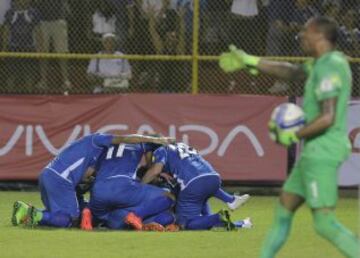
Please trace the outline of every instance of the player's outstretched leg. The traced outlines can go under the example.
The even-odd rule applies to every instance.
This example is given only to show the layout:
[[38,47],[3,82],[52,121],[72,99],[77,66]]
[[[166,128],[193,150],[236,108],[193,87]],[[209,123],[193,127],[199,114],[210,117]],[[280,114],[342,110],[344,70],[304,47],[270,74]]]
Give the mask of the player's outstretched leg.
[[64,228],[71,227],[73,223],[71,216],[66,213],[60,211],[56,212],[42,211],[32,206],[29,211],[30,216],[28,220],[26,220],[26,226],[28,226],[33,227],[38,225]]
[[234,224],[231,220],[229,212],[226,210],[220,210],[218,213],[210,215],[204,216],[197,216],[190,219],[185,223],[185,229],[190,230],[207,230],[212,228],[215,226],[221,225],[225,227],[228,231],[234,230],[236,228]]
[[19,224],[23,224],[27,221],[30,216],[30,210],[31,206],[21,201],[16,201],[13,206],[13,209],[11,221],[14,226],[21,225]]
[[251,195],[245,194],[240,196],[238,195],[233,195],[229,194],[222,189],[220,187],[219,190],[215,193],[214,197],[215,197],[221,200],[226,203],[230,210],[235,210],[244,204],[249,200],[250,196]]
[[334,213],[332,210],[317,209],[313,211],[314,225],[316,232],[321,236],[329,241],[343,254],[347,257],[352,258],[358,258],[360,253],[359,246],[359,239],[357,239],[355,235],[338,222]]

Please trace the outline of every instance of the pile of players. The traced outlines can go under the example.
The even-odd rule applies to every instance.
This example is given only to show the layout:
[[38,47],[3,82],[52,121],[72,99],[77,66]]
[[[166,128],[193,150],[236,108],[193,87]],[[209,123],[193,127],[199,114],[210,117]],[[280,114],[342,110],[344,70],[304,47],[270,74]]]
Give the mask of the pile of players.
[[[210,164],[200,156],[196,150],[183,143],[177,143],[171,137],[135,135],[120,136],[116,135],[95,133],[84,137],[74,142],[66,148],[45,167],[39,177],[39,185],[42,199],[45,209],[41,210],[21,201],[16,201],[13,208],[12,225],[63,227],[79,227],[85,230],[91,230],[95,227],[105,227],[111,229],[130,229],[152,231],[205,230],[215,227],[221,227],[227,230],[234,230],[238,228],[250,228],[252,224],[250,218],[234,222],[230,219],[230,211],[223,209],[216,213],[211,213],[208,201],[210,197],[215,197],[225,202],[230,210],[235,210],[249,199],[249,195],[230,195],[221,189],[221,177]],[[83,195],[90,190],[90,202],[85,202]]]

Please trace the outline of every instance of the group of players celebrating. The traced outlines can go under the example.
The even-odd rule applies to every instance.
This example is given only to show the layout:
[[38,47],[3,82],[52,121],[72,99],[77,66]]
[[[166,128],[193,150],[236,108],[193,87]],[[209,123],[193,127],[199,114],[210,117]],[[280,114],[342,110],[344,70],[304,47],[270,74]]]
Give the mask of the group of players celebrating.
[[[72,144],[50,163],[40,175],[41,197],[46,208],[43,212],[22,202],[14,203],[13,224],[46,225],[65,227],[76,224],[80,216],[79,202],[76,196],[76,186],[96,170],[96,178],[91,190],[89,208],[94,217],[94,221],[113,229],[130,228],[141,230],[148,228],[157,230],[196,229],[207,229],[219,225],[229,229],[251,225],[249,220],[232,223],[228,211],[223,210],[215,214],[211,214],[207,201],[210,197],[214,196],[226,202],[231,209],[236,209],[248,200],[249,196],[232,196],[220,189],[221,181],[219,175],[195,150],[182,143],[173,144],[169,138],[157,138],[141,136],[120,137],[108,135],[95,134],[86,137]],[[304,144],[302,152],[283,188],[276,210],[273,224],[260,253],[260,258],[273,258],[284,244],[289,234],[294,214],[305,201],[312,211],[315,231],[335,246],[346,257],[355,258],[359,257],[359,239],[338,221],[334,212],[337,200],[337,172],[340,166],[347,158],[350,152],[350,143],[347,136],[346,121],[348,101],[351,95],[352,75],[346,55],[336,50],[338,30],[336,22],[326,17],[314,17],[307,22],[299,36],[304,52],[311,57],[304,65],[276,62],[250,55],[232,45],[229,52],[220,55],[220,67],[227,73],[243,70],[255,76],[260,72],[285,80],[306,81],[303,107],[306,118],[306,125],[297,132],[285,130],[272,124],[269,128],[279,144],[288,147],[303,140]],[[170,183],[175,179],[178,183],[179,189],[170,188],[170,192],[148,184],[160,176]],[[152,161],[147,156],[147,163],[151,164],[140,181],[136,180],[136,169],[143,155],[152,152]],[[175,216],[170,212],[175,205]],[[83,216],[85,229],[87,216]]]
[[[66,148],[45,167],[39,177],[39,183],[44,210],[38,209],[21,201],[14,202],[12,221],[13,225],[65,227],[79,227],[85,230],[91,230],[94,225],[114,229],[129,229],[153,231],[204,230],[216,227],[223,227],[228,230],[252,226],[251,220],[247,218],[241,221],[231,221],[229,210],[224,209],[212,215],[207,199],[214,196],[225,202],[230,210],[235,210],[249,199],[249,195],[231,195],[222,190],[220,176],[211,165],[198,154],[196,150],[183,143],[175,143],[174,139],[168,137],[136,135],[121,136],[95,133],[84,137],[74,142]],[[90,198],[89,202],[84,201],[83,194],[90,189]]]

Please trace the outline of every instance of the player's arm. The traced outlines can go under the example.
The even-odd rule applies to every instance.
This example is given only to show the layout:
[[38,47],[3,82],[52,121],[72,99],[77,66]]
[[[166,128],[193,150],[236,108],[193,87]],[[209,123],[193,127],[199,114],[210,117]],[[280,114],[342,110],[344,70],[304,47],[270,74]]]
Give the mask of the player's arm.
[[296,133],[294,132],[283,130],[277,130],[277,139],[279,143],[285,146],[289,146],[294,143],[297,143],[300,139],[307,138],[311,138],[318,135],[322,133],[334,124],[336,113],[337,98],[342,87],[341,77],[338,70],[338,63],[329,62],[325,69],[319,70],[317,75],[320,79],[316,87],[315,92],[316,98],[321,108],[320,113],[315,119],[311,121]]
[[143,183],[147,184],[151,182],[161,174],[162,170],[164,165],[161,163],[154,163],[148,170],[145,174],[142,180]]
[[257,70],[263,73],[274,77],[282,80],[293,81],[305,80],[306,78],[306,73],[302,66],[300,65],[293,64],[286,62],[280,62],[272,61],[261,58],[260,58],[259,62],[257,66]]
[[317,118],[297,132],[296,134],[299,139],[308,138],[310,138],[320,134],[333,125],[335,119],[337,98],[335,96],[334,98],[326,99],[321,102],[321,113]]
[[271,132],[276,134],[277,142],[287,147],[291,146],[292,144],[297,143],[302,139],[311,138],[316,136],[322,133],[327,129],[333,125],[335,119],[336,111],[335,113],[336,107],[337,97],[333,97],[331,98],[325,99],[321,101],[321,114],[315,119],[297,132],[287,131],[277,129],[273,130],[275,128],[269,128]]
[[305,70],[302,65],[293,64],[286,62],[271,61],[264,58],[259,57],[248,54],[242,50],[238,49],[232,45],[230,48],[230,52],[225,53],[220,56],[219,64],[222,69],[226,72],[233,72],[238,71],[244,69],[254,75],[256,75],[260,72],[264,73],[282,80],[295,81],[302,80],[306,79],[307,75]]
[[130,144],[143,143],[152,143],[157,144],[164,145],[175,142],[175,139],[171,137],[158,137],[135,134],[131,134],[133,135],[115,135],[112,140],[112,144],[117,144],[126,143]]

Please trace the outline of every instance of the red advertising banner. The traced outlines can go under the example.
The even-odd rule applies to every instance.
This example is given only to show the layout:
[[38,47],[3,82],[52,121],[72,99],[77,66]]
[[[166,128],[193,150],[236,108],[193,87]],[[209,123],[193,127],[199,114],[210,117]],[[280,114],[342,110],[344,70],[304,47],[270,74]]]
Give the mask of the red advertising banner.
[[130,95],[100,96],[8,96],[0,97],[0,123],[1,127],[0,142],[0,180],[35,180],[42,168],[71,141],[93,132],[114,132],[122,134],[156,132],[176,137],[178,141],[183,141],[193,146],[212,164],[225,180],[283,180],[286,176],[287,157],[285,149],[274,144],[268,137],[267,124],[270,114],[274,107],[288,100],[284,97],[248,96],[235,95],[225,96],[204,95],[138,94]]
[[348,160],[343,163],[339,175],[339,179],[338,183],[342,186],[360,186],[360,172],[359,174],[360,168],[360,99],[353,99],[349,102],[348,115],[347,119],[348,123],[348,128],[349,138],[351,142],[352,146],[352,152],[349,157]]

